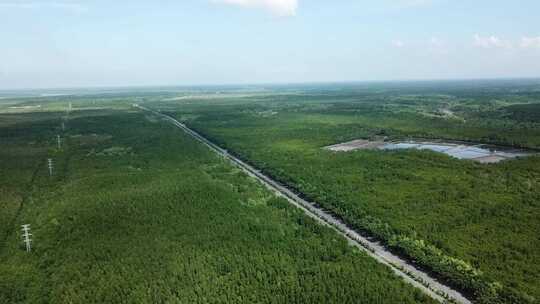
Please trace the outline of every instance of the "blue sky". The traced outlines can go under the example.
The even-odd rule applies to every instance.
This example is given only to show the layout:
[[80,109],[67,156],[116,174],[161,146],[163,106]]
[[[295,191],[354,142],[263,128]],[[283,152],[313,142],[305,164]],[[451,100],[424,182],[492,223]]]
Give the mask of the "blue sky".
[[88,1],[32,1],[0,0],[0,89],[58,87],[220,84],[291,82],[477,78],[540,77],[540,1],[536,0],[381,0],[377,1],[347,0],[258,0]]

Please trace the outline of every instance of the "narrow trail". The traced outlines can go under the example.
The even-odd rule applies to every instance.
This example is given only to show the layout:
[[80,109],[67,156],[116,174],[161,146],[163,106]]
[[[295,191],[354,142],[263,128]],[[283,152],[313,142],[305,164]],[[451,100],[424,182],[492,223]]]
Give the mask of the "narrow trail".
[[321,223],[332,228],[348,240],[350,244],[365,252],[379,262],[389,267],[394,273],[405,281],[418,288],[429,296],[442,303],[447,302],[452,302],[464,304],[472,304],[472,302],[466,298],[458,291],[440,282],[425,272],[416,268],[403,259],[387,250],[384,246],[377,242],[372,241],[350,228],[344,223],[332,215],[317,207],[313,204],[303,199],[284,186],[265,175],[250,165],[230,154],[225,150],[215,144],[170,116],[160,113],[137,104],[133,104],[134,107],[161,117],[170,122],[194,138],[208,147],[219,155],[225,158],[249,175],[258,180],[270,190],[279,195],[287,199],[293,205],[301,209],[309,216]]

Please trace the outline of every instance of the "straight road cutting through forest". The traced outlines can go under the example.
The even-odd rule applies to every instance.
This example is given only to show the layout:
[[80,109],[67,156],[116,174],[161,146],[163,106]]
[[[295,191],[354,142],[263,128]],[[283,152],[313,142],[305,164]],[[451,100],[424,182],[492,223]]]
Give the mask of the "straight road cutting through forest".
[[412,285],[418,288],[431,297],[441,302],[445,301],[466,304],[472,304],[472,302],[466,298],[458,291],[448,286],[443,284],[425,272],[416,268],[403,259],[387,250],[384,246],[377,242],[372,241],[350,228],[340,220],[309,202],[303,199],[284,186],[263,174],[258,170],[227,152],[227,150],[223,149],[172,117],[144,107],[137,104],[133,104],[134,107],[154,114],[165,119],[181,129],[186,133],[207,146],[215,152],[230,161],[249,175],[258,180],[270,190],[279,195],[287,199],[293,205],[301,209],[308,215],[323,224],[332,228],[348,240],[350,244],[360,249],[381,263],[387,266],[397,275]]

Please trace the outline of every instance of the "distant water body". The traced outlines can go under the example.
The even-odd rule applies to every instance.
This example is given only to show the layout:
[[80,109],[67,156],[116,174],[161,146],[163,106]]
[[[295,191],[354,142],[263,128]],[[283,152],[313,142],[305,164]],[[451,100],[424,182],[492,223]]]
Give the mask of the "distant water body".
[[406,142],[390,143],[380,146],[379,149],[385,150],[408,149],[430,150],[436,152],[443,153],[459,159],[468,159],[477,161],[483,163],[495,163],[503,160],[527,156],[532,154],[522,150],[512,149],[503,147],[480,145],[473,145],[453,143],[416,142],[412,141]]
[[392,150],[409,149],[428,150],[448,155],[460,159],[467,159],[483,163],[496,163],[505,160],[520,157],[526,157],[535,153],[529,151],[500,146],[496,146],[480,144],[476,144],[457,142],[436,142],[414,141],[388,142],[379,141],[356,140],[327,147],[329,151],[344,152],[365,149]]

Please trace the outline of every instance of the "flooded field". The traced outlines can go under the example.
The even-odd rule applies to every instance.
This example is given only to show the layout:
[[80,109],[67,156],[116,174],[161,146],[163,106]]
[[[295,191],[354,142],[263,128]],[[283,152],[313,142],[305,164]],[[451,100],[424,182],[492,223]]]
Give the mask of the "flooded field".
[[332,151],[341,152],[346,152],[355,150],[368,149],[390,150],[409,149],[430,150],[436,152],[443,153],[459,159],[468,159],[483,163],[496,163],[501,161],[518,157],[524,157],[532,154],[532,152],[504,147],[479,144],[451,143],[441,142],[408,141],[396,142],[373,141],[365,140],[356,140],[326,147],[325,148]]

